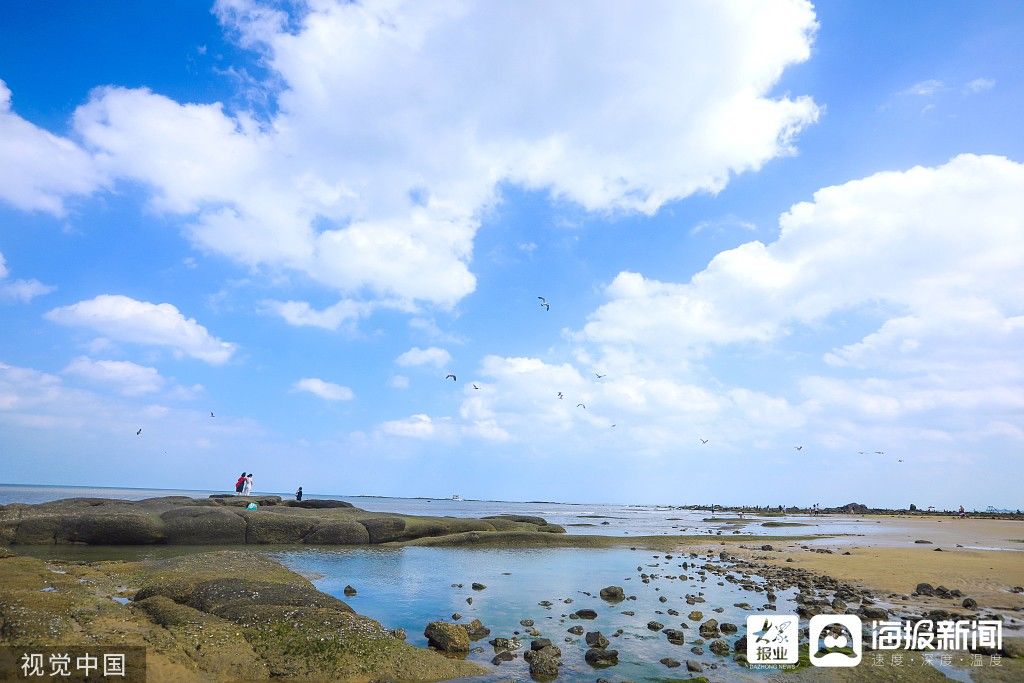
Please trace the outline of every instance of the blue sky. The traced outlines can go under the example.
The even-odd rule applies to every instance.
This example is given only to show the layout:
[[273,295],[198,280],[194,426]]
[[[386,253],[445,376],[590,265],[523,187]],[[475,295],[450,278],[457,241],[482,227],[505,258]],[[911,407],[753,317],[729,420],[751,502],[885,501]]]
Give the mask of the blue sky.
[[271,3],[225,0],[211,7],[189,2],[53,7],[18,1],[0,8],[0,476],[2,482],[219,488],[247,468],[260,489],[340,493],[621,502],[1022,506],[1018,483],[1024,473],[1024,58],[1024,9],[1017,3],[685,3],[662,6],[539,4]]

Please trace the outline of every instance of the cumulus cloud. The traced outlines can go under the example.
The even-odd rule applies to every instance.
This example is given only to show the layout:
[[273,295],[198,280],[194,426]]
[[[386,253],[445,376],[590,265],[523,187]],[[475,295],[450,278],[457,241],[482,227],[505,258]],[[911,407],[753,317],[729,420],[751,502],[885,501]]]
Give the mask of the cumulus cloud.
[[[124,179],[147,187],[154,211],[180,216],[194,245],[250,265],[292,270],[346,296],[395,299],[449,308],[476,288],[470,264],[480,217],[498,201],[503,182],[541,190],[590,210],[655,212],[666,203],[699,192],[719,192],[732,175],[755,170],[774,158],[793,153],[797,133],[817,119],[819,109],[809,97],[774,94],[773,89],[786,67],[807,60],[816,26],[813,8],[804,0],[738,3],[666,3],[640,13],[609,2],[583,7],[562,3],[470,3],[435,5],[412,2],[320,2],[298,5],[289,16],[275,2],[224,0],[216,4],[217,17],[243,47],[259,53],[269,73],[264,87],[275,103],[270,117],[213,104],[182,103],[145,89],[99,87],[73,116],[74,141],[47,135],[14,117],[13,141],[56,150],[31,156],[67,170],[44,168],[47,184],[33,179],[43,172],[20,170],[7,198],[19,206],[60,212],[62,197],[100,187],[97,178]],[[356,315],[345,306],[318,313],[287,301],[278,310],[289,322],[333,328]]]
[[316,327],[329,330],[336,330],[343,325],[354,322],[370,313],[374,309],[371,304],[346,299],[323,309],[316,309],[307,302],[301,301],[283,301],[267,300],[262,303],[264,308],[280,316],[290,325],[300,327]]
[[63,325],[88,328],[111,340],[170,348],[176,355],[192,357],[216,365],[226,363],[236,350],[236,345],[216,338],[193,318],[186,318],[174,305],[167,303],[156,304],[136,300],[126,296],[104,294],[94,298],[54,309],[44,315],[47,319]]
[[[571,359],[486,356],[470,380],[482,389],[465,388],[458,416],[443,419],[447,436],[471,436],[473,427],[487,427],[528,449],[648,454],[654,456],[695,450],[700,436],[725,449],[786,449],[808,438],[816,447],[851,451],[884,445],[918,453],[923,442],[939,447],[926,457],[979,451],[981,444],[1018,439],[1024,390],[1024,194],[1024,165],[1000,157],[961,155],[940,166],[881,173],[817,191],[811,201],[796,204],[779,218],[780,232],[773,242],[752,241],[718,254],[687,282],[664,282],[631,272],[619,273],[605,290],[606,300],[570,338]],[[782,375],[761,388],[764,356]],[[754,381],[727,367],[756,366]],[[790,364],[781,359],[795,353],[806,360]],[[428,431],[421,418],[408,427]]]
[[985,78],[976,78],[965,84],[965,91],[970,94],[976,94],[990,90],[995,87],[996,83],[995,79]]
[[56,287],[44,284],[35,279],[23,280],[8,280],[9,271],[3,253],[0,253],[0,301],[7,300],[13,300],[26,303],[39,296],[44,295],[56,290]]
[[396,358],[395,362],[400,366],[405,367],[409,367],[427,365],[432,365],[439,368],[445,366],[450,363],[452,359],[450,354],[447,350],[437,347],[430,347],[423,349],[417,347],[413,347]]
[[293,390],[307,392],[326,400],[331,401],[348,401],[354,399],[354,392],[348,387],[325,381],[318,378],[304,378],[297,381],[293,386]]
[[21,210],[46,212],[59,217],[65,214],[65,199],[70,196],[89,194],[104,185],[104,179],[91,156],[72,141],[53,134],[19,117],[12,109],[12,94],[6,83],[0,79],[0,198]]
[[903,94],[918,96],[929,97],[938,93],[946,89],[946,85],[943,81],[936,79],[923,80],[912,85],[903,91]]
[[449,435],[449,426],[446,421],[437,422],[427,414],[419,413],[403,419],[382,422],[378,428],[379,432],[389,436],[394,436],[418,439],[427,439]]
[[163,387],[166,381],[155,368],[140,365],[129,361],[93,360],[83,355],[71,361],[64,370],[64,374],[76,376],[93,382],[112,386],[125,396],[135,396],[159,392]]

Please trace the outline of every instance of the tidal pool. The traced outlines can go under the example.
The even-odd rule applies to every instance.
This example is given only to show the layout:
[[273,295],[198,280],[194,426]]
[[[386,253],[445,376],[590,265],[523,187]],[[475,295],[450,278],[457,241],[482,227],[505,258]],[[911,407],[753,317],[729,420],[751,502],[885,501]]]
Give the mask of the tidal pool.
[[[745,590],[714,573],[697,574],[702,565],[719,561],[682,554],[667,560],[663,553],[639,549],[460,549],[410,547],[401,549],[357,548],[294,550],[274,554],[290,568],[311,578],[319,589],[345,600],[358,612],[376,619],[388,628],[404,628],[412,645],[427,646],[423,631],[427,623],[437,620],[451,621],[452,613],[462,614],[461,624],[478,617],[491,631],[489,636],[472,644],[483,649],[468,656],[494,670],[489,679],[529,680],[528,666],[521,656],[532,640],[519,620],[532,619],[538,632],[562,650],[563,666],[558,680],[592,681],[599,677],[640,680],[686,679],[686,659],[701,661],[714,678],[763,680],[764,673],[742,669],[728,657],[713,656],[705,643],[703,656],[692,653],[700,623],[712,618],[737,625],[738,632],[722,636],[731,645],[745,633],[746,616],[757,613],[767,602],[763,592]],[[568,634],[567,629],[580,624],[587,631],[601,631],[619,653],[619,664],[607,670],[594,669],[584,661],[585,637]],[[487,641],[495,637],[510,637],[518,632],[522,645],[515,660],[496,666],[489,663],[495,652]],[[684,646],[669,643],[664,633],[650,630],[646,625],[653,620],[686,633]],[[602,586],[620,585],[631,598],[613,605],[597,597]],[[777,591],[776,612],[794,613],[793,590]],[[581,608],[591,608],[599,614],[595,620],[572,619],[567,615]],[[668,656],[684,664],[672,670],[658,662]],[[704,597],[706,602],[688,606],[685,595]],[[703,619],[691,622],[686,616],[694,609],[703,612]],[[346,584],[358,590],[355,596],[344,596]],[[640,574],[658,575],[645,585]],[[473,581],[486,585],[484,590],[472,590]],[[736,607],[735,603],[750,603],[750,610]],[[544,600],[553,603],[549,608],[538,604]],[[667,613],[670,608],[680,612],[676,617]],[[711,672],[710,665],[718,664],[718,672]]]

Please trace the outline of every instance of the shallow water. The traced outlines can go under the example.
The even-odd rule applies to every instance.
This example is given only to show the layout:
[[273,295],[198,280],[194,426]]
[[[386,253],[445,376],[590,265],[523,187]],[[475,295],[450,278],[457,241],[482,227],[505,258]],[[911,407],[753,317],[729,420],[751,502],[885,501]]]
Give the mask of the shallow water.
[[[718,677],[761,679],[764,674],[742,670],[727,657],[719,657],[707,651],[699,656],[692,653],[699,623],[687,620],[690,610],[702,610],[704,618],[737,624],[739,632],[724,637],[731,644],[745,632],[745,618],[767,602],[763,593],[744,590],[711,573],[702,582],[687,555],[664,559],[664,555],[648,551],[623,549],[595,550],[567,549],[490,550],[411,547],[393,550],[383,549],[294,550],[274,554],[287,566],[310,577],[318,588],[348,602],[357,612],[372,617],[389,628],[405,628],[410,643],[425,647],[424,626],[434,620],[450,621],[454,611],[462,614],[461,624],[478,617],[492,633],[474,644],[484,649],[468,657],[494,670],[494,678],[529,679],[528,668],[522,656],[531,639],[519,621],[533,618],[537,630],[563,651],[560,680],[591,681],[603,675],[584,661],[585,637],[568,634],[567,628],[579,624],[589,631],[601,631],[619,653],[619,664],[606,673],[617,679],[648,680],[686,677],[686,659],[719,664]],[[491,638],[512,636],[517,630],[524,645],[516,659],[496,667],[489,663],[495,652],[487,642]],[[676,629],[687,623],[685,646],[669,644],[664,634],[646,628],[651,619]],[[613,605],[596,596],[602,587],[610,585],[620,585],[632,599]],[[793,612],[792,590],[778,592],[778,612]],[[599,616],[593,621],[569,619],[568,614],[582,608],[593,608]],[[644,572],[675,576],[685,573],[689,580],[661,578],[642,584],[638,565]],[[679,669],[668,669],[657,660],[668,656],[685,663]],[[683,598],[688,593],[703,596],[707,602],[690,607]],[[347,598],[342,591],[348,583],[359,591]],[[471,582],[484,583],[486,590],[472,591]],[[742,601],[751,604],[752,611],[733,606]],[[554,603],[549,609],[538,605],[543,599]],[[678,617],[666,614],[668,607],[679,611]],[[687,572],[680,567],[684,560],[692,565]],[[711,611],[716,607],[726,608],[721,614]],[[622,615],[622,611],[635,611],[635,616]]]

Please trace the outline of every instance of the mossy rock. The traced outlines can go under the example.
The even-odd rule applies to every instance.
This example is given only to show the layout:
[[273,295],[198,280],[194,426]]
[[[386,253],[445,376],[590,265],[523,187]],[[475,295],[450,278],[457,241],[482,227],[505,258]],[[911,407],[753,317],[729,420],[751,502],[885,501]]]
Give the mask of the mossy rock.
[[250,511],[243,511],[239,513],[247,522],[246,543],[255,544],[289,544],[298,543],[317,526],[317,518],[299,515],[290,515],[276,512]]
[[380,516],[382,517],[363,518],[356,520],[366,528],[369,537],[370,543],[382,543],[392,541],[401,540],[404,536],[404,532],[406,528],[406,522],[402,517],[394,516]]
[[86,512],[63,520],[57,531],[56,537],[59,541],[109,545],[141,545],[157,543],[164,540],[164,529],[160,519],[153,515],[138,511],[127,510],[106,512]]
[[323,521],[302,539],[303,543],[326,545],[353,545],[370,543],[370,536],[366,527],[358,522],[343,520]]
[[246,520],[235,511],[221,507],[195,506],[187,506],[169,510],[161,514],[165,527],[164,533],[169,544],[185,544],[204,545],[208,544],[241,545],[246,543],[247,529]]

